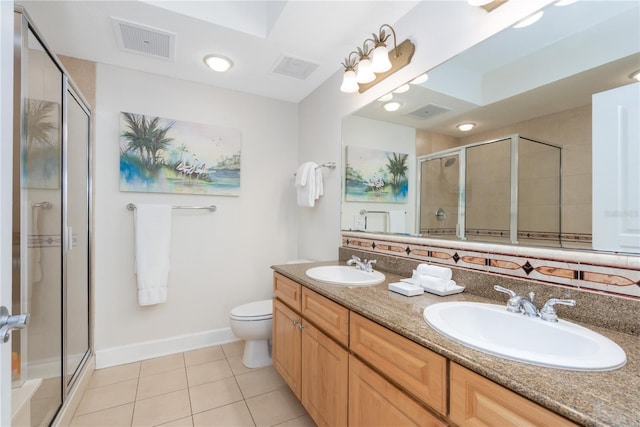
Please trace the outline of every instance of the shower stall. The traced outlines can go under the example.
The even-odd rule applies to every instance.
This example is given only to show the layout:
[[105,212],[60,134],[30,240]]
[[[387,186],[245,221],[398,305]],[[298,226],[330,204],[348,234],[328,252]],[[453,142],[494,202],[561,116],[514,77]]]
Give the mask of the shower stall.
[[14,94],[13,199],[12,226],[13,230],[12,313],[30,313],[28,327],[12,331],[12,404],[16,410],[12,415],[14,425],[50,425],[77,382],[79,372],[90,357],[89,301],[90,281],[90,165],[91,113],[87,103],[61,64],[48,48],[24,10],[17,6],[14,13],[15,36],[14,43]]
[[515,244],[525,242],[531,245],[561,246],[561,146],[524,137],[516,134],[454,148],[418,158],[419,206],[419,231],[423,236],[467,240],[491,241]]

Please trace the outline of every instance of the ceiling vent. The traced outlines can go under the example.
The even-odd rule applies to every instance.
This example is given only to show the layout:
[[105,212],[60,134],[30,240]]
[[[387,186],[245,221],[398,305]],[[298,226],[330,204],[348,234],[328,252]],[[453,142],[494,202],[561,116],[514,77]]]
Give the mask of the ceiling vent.
[[433,104],[428,104],[408,114],[409,116],[421,119],[429,119],[433,117],[446,112],[451,111],[451,109]]
[[318,65],[301,59],[288,56],[281,56],[272,71],[272,73],[302,80],[306,79],[317,69]]
[[170,32],[132,22],[127,21],[112,17],[115,34],[120,49],[128,52],[146,55],[167,60],[173,60],[175,51],[175,34]]

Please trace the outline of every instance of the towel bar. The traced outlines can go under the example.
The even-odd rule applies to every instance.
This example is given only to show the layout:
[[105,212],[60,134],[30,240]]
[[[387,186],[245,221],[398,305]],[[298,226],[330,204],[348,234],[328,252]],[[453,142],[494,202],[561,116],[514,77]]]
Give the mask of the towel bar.
[[[200,210],[205,209],[211,211],[209,212],[214,212],[218,209],[215,205],[211,205],[209,206],[172,206],[172,209],[191,209]],[[128,203],[126,206],[128,210],[134,210],[136,209],[136,205],[132,203]]]

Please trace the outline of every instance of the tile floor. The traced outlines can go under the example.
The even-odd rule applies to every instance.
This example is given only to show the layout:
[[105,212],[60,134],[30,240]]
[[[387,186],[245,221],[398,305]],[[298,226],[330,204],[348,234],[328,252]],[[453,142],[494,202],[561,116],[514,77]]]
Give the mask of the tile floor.
[[96,370],[72,420],[72,426],[170,426],[174,427],[253,426],[309,427],[316,426],[289,388],[272,366],[256,369],[247,369],[241,361],[244,342],[236,342],[113,367]]

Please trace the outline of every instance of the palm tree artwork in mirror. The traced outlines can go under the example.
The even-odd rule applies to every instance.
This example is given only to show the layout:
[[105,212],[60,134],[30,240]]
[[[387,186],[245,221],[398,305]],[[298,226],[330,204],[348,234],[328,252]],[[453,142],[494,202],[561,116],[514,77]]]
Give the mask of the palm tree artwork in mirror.
[[407,170],[408,154],[395,152],[391,152],[355,146],[349,146],[346,150],[346,168],[345,197],[347,201],[383,202],[390,203],[407,203],[408,187]]
[[120,191],[128,191],[214,195],[239,195],[240,181],[241,135],[239,130],[149,116],[125,112],[121,112],[120,120]]

